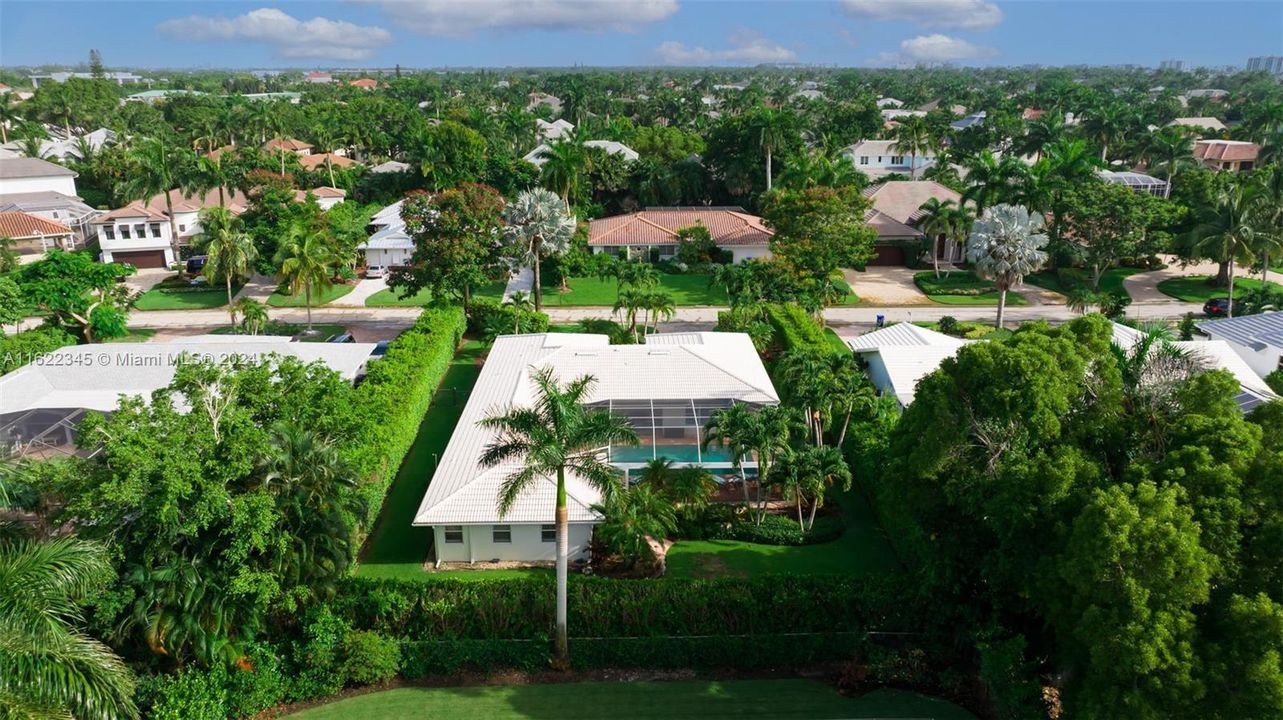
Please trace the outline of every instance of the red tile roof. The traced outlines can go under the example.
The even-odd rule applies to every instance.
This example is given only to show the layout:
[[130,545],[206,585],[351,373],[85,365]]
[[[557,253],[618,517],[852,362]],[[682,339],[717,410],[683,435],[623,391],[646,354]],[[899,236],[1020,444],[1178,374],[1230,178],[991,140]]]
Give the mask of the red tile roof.
[[274,138],[263,145],[264,149],[271,151],[281,149],[289,151],[295,151],[311,149],[313,145],[291,138]]
[[366,89],[374,89],[378,87],[378,81],[373,79],[363,78],[361,79],[353,80],[348,83],[351,86]]
[[302,156],[298,158],[300,165],[306,169],[313,170],[324,166],[328,157],[331,165],[342,168],[351,166],[356,164],[356,162],[346,157],[330,153],[316,153],[306,156]]
[[296,190],[295,195],[296,201],[301,202],[305,201],[308,193],[310,193],[319,199],[324,198],[346,198],[346,190],[325,186],[319,187],[301,190]]
[[[149,199],[145,204],[140,201],[135,201],[121,208],[115,209],[95,219],[93,224],[100,224],[106,221],[127,218],[145,218],[152,221],[168,221],[165,194],[157,194]],[[168,194],[175,214],[195,211],[220,205],[218,190],[210,190],[203,195],[197,194],[189,198],[179,189],[173,189]],[[223,206],[233,214],[243,213],[249,206],[248,198],[241,191],[225,189],[223,195]]]
[[1255,143],[1240,141],[1212,140],[1202,140],[1196,143],[1194,154],[1198,159],[1225,162],[1245,161],[1256,162],[1261,148]]
[[699,224],[708,228],[715,243],[720,246],[766,245],[774,232],[766,227],[762,218],[745,213],[741,208],[666,208],[660,207],[629,214],[592,220],[589,224],[589,246],[663,245],[676,243],[676,231]]
[[72,234],[71,230],[62,224],[37,216],[21,212],[0,212],[0,237],[5,237],[13,239],[21,239],[48,236],[68,236]]

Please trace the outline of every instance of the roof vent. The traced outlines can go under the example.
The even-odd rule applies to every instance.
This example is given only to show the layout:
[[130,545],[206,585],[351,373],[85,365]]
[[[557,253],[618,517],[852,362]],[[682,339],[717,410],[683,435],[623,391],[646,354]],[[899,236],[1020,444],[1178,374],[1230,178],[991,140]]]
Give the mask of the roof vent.
[[665,350],[651,350],[647,352],[650,355],[659,355],[664,356],[671,355],[671,351]]
[[595,357],[599,355],[597,352],[578,351],[573,354],[578,357]]

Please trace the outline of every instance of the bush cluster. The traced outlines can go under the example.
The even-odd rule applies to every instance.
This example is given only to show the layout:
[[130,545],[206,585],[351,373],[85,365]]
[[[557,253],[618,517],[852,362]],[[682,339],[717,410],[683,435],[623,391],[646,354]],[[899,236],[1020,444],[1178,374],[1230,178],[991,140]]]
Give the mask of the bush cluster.
[[41,327],[10,335],[0,334],[0,374],[8,373],[30,362],[34,357],[51,352],[63,347],[76,344],[77,340],[74,336],[59,328],[53,327]]
[[768,515],[759,523],[741,521],[719,528],[711,534],[711,539],[725,539],[771,545],[795,546],[826,543],[838,539],[845,529],[840,518],[832,517],[818,517],[810,532],[804,533],[795,520],[781,515]]
[[486,298],[479,298],[472,301],[468,310],[467,325],[469,331],[487,337],[493,337],[503,334],[512,334],[519,328],[521,333],[542,333],[548,331],[549,317],[545,313],[521,309],[509,304],[503,304],[495,300]]
[[739,307],[726,311],[719,311],[716,330],[724,332],[741,332],[749,335],[759,353],[764,351],[775,342],[775,331],[773,326],[763,318],[763,313],[759,307]]
[[767,304],[766,311],[769,322],[774,327],[776,339],[785,351],[804,349],[810,349],[827,352],[830,347],[820,326],[805,310],[795,303]]

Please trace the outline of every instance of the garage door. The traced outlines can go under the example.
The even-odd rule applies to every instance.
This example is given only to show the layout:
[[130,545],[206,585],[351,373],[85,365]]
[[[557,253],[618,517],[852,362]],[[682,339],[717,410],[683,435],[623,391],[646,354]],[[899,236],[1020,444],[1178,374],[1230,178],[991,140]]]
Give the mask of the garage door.
[[904,247],[888,245],[876,245],[873,249],[877,253],[875,257],[867,263],[871,266],[901,266],[905,265],[905,252]]
[[166,268],[165,252],[161,250],[148,250],[146,251],[114,252],[112,256],[114,262],[130,264],[138,268]]

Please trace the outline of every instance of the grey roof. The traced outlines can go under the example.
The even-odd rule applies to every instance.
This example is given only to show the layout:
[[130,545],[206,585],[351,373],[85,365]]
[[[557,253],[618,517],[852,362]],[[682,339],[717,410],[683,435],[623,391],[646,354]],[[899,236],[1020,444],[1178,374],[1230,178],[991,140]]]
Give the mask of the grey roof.
[[1283,348],[1283,310],[1258,314],[1205,321],[1198,324],[1199,329],[1216,338],[1226,339],[1258,351],[1270,347]]
[[1097,176],[1104,181],[1119,184],[1131,186],[1162,186],[1166,184],[1163,180],[1146,174],[1132,171],[1106,171],[1102,170],[1097,172]]
[[370,172],[375,173],[393,173],[409,171],[411,167],[408,163],[392,160],[390,160],[370,168]]
[[76,177],[77,173],[65,167],[37,158],[0,158],[0,179],[14,179],[34,177],[44,177],[65,176]]
[[75,211],[80,214],[98,213],[79,198],[54,191],[43,191],[40,192],[0,194],[0,211],[8,211],[31,212],[41,210],[64,209]]

